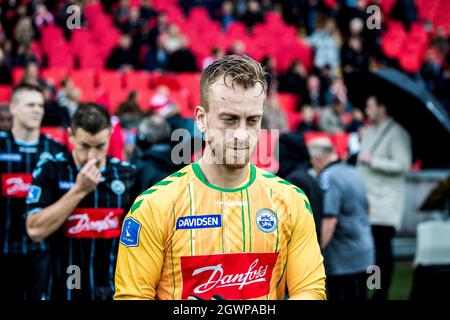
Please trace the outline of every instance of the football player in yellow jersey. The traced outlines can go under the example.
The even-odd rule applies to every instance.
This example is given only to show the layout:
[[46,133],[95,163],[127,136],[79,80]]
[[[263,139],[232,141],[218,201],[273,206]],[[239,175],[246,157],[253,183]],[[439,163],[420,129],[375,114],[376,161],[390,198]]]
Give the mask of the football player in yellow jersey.
[[267,89],[266,75],[260,64],[248,57],[232,55],[222,58],[205,69],[201,78],[201,106],[196,106],[195,115],[198,128],[205,134],[206,145],[203,156],[199,161],[187,166],[146,190],[137,198],[124,221],[120,242],[115,279],[115,299],[186,299],[193,296],[203,299],[209,299],[218,296],[228,299],[283,299],[287,288],[289,299],[325,299],[325,275],[323,260],[317,239],[313,217],[308,200],[302,190],[281,179],[248,163],[258,141]]

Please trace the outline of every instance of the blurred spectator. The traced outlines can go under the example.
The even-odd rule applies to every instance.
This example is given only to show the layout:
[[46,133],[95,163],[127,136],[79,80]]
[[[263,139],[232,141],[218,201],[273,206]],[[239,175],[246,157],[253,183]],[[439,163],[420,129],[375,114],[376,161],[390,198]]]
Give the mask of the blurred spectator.
[[246,54],[246,45],[244,41],[240,40],[234,40],[231,45],[231,46],[227,52],[228,55],[234,54],[238,55],[242,55]]
[[34,62],[31,62],[26,65],[25,72],[23,78],[21,82],[23,83],[35,85],[42,87],[40,88],[45,88],[49,86],[49,85],[45,79],[40,76],[39,72],[39,68],[38,64]]
[[183,40],[184,38],[180,32],[179,29],[178,25],[174,24],[170,24],[168,28],[164,43],[164,47],[166,51],[170,54],[176,51],[182,47],[183,45]]
[[299,124],[296,131],[300,133],[315,131],[318,131],[317,124],[316,126],[315,119],[315,113],[313,109],[310,105],[306,105],[302,106],[300,111],[302,115],[302,120]]
[[369,66],[369,58],[368,53],[364,51],[363,44],[361,38],[352,35],[342,47],[341,52],[342,70],[346,73],[367,71]]
[[331,104],[333,100],[335,97],[339,99],[346,107],[346,110],[349,104],[347,93],[347,88],[343,80],[343,79],[338,77],[338,78],[333,79],[331,86],[328,89],[326,100],[327,104]]
[[114,12],[114,21],[117,27],[121,28],[126,22],[128,20],[130,12],[130,4],[129,0],[119,0],[119,5]]
[[11,130],[12,126],[12,114],[10,113],[9,106],[8,104],[0,104],[0,131],[7,131]]
[[[321,86],[321,90],[325,93],[327,93],[330,89],[330,88],[333,83],[333,79],[335,79],[335,75],[334,75],[330,66],[329,65],[325,65],[320,69],[318,75],[320,80]],[[328,97],[324,97],[326,98],[326,103],[331,103],[331,99],[328,99]]]
[[172,149],[171,142],[171,129],[169,125],[163,117],[158,115],[153,115],[143,119],[139,124],[136,139],[136,147],[131,162],[136,165],[138,172],[138,178],[136,182],[140,192],[144,191],[174,172],[179,168],[172,163],[171,156]]
[[60,107],[64,108],[67,112],[71,119],[77,109],[80,102],[81,96],[81,92],[79,88],[75,87],[71,79],[68,77],[61,81],[61,87],[56,95],[56,100]]
[[264,112],[261,125],[262,129],[274,130],[274,129],[278,130],[282,133],[288,131],[288,124],[286,116],[281,107],[279,102],[276,90],[276,86],[272,83],[268,91],[268,92],[264,107]]
[[161,85],[156,88],[155,93],[151,97],[148,103],[148,108],[153,112],[165,118],[167,118],[173,115],[178,113],[179,111],[177,107],[173,102],[170,97],[170,90],[167,86]]
[[167,70],[169,56],[167,52],[164,47],[164,35],[160,35],[157,40],[156,46],[150,48],[146,55],[145,62],[145,68],[150,71],[154,71],[155,70],[159,71],[163,71]]
[[364,29],[364,24],[363,19],[356,17],[352,19],[351,19],[349,23],[349,32],[350,36],[355,36],[357,37],[362,36],[362,33]]
[[371,96],[367,99],[366,108],[366,113],[371,123],[369,127],[365,129],[362,138],[361,150],[358,156],[358,166],[362,173],[367,188],[370,210],[370,219],[376,250],[376,265],[380,267],[381,273],[381,289],[376,290],[373,299],[378,300],[386,300],[388,296],[394,265],[393,261],[392,242],[396,229],[400,228],[404,209],[405,189],[405,176],[411,166],[412,157],[411,142],[408,132],[389,116],[386,104],[380,97]]
[[141,30],[145,25],[146,21],[142,20],[140,16],[140,8],[135,6],[129,8],[129,12],[128,17],[121,25],[121,29],[122,33],[126,33],[133,37],[137,36],[141,31]]
[[233,1],[234,5],[234,12],[236,19],[242,21],[244,16],[246,13],[248,8],[247,1],[245,0],[235,0]]
[[244,14],[242,18],[243,22],[247,25],[248,28],[252,28],[255,24],[264,22],[264,19],[260,4],[258,1],[254,0],[250,0],[249,2],[248,0],[248,7],[246,13]]
[[368,202],[364,183],[358,171],[353,167],[339,161],[332,142],[326,138],[316,138],[307,143],[313,167],[319,178],[320,185],[324,193],[321,233],[320,244],[323,250],[325,268],[327,276],[327,291],[329,300],[365,300],[367,289],[367,268],[374,263],[374,246],[368,216]]
[[17,67],[24,67],[28,64],[33,62],[37,64],[39,63],[39,62],[36,56],[33,52],[31,46],[25,47],[23,45],[19,45],[16,51],[16,54],[14,58],[14,66]]
[[144,22],[148,22],[151,19],[155,18],[157,15],[157,11],[154,9],[152,0],[141,0],[140,13],[140,19],[144,21]]
[[352,165],[356,165],[357,161],[357,157],[361,149],[361,137],[363,133],[364,129],[364,115],[362,111],[357,108],[353,108],[351,115],[352,115],[351,120],[347,127],[346,131],[349,133],[348,140],[348,154],[347,163]]
[[307,39],[308,44],[312,46],[315,50],[314,55],[314,66],[320,69],[326,65],[329,65],[332,69],[334,74],[338,68],[340,60],[339,53],[339,44],[336,38],[336,28],[334,20],[330,19],[325,20],[321,18],[318,22],[316,31],[311,34]]
[[438,26],[436,29],[436,34],[434,38],[430,41],[431,46],[432,46],[437,49],[441,57],[446,57],[449,50],[449,39],[443,26]]
[[434,93],[437,87],[440,80],[441,74],[441,68],[439,60],[437,59],[435,51],[432,49],[428,49],[426,52],[425,62],[423,64],[420,71],[420,75],[421,79],[424,83],[426,88],[432,93]]
[[233,5],[232,1],[224,1],[222,4],[220,15],[220,20],[221,26],[223,31],[227,31],[230,24],[231,23],[235,20],[234,18],[233,9]]
[[331,107],[327,107],[322,110],[320,114],[319,125],[319,130],[321,131],[328,132],[333,134],[345,131],[345,126],[342,120],[342,117],[345,111],[345,106],[338,98],[334,98]]
[[130,36],[126,34],[122,34],[120,38],[118,46],[113,49],[108,58],[106,64],[106,69],[112,69],[116,70],[120,69],[123,71],[133,69],[136,59],[131,48],[131,44],[132,45]]
[[310,157],[302,134],[294,133],[285,133],[280,136],[279,142],[280,156],[280,169],[276,174],[298,187],[306,194],[310,202],[315,223],[317,236],[320,240],[321,232],[321,219],[323,208],[323,193],[316,178],[309,173]]
[[266,72],[270,75],[270,81],[275,87],[275,91],[277,90],[278,86],[278,77],[277,66],[277,62],[275,57],[271,55],[269,55],[262,58],[261,64],[264,68]]
[[324,107],[326,104],[325,97],[321,87],[320,78],[316,75],[309,75],[307,79],[306,87],[306,91],[302,95],[302,103],[307,104],[314,108],[320,107]]
[[280,76],[280,80],[279,89],[280,92],[287,92],[299,94],[303,89],[306,85],[307,71],[303,64],[298,60],[294,60],[291,64],[288,70],[284,75]]
[[54,24],[54,18],[52,13],[48,11],[48,10],[45,4],[41,3],[36,6],[36,11],[34,19],[34,25],[39,29],[45,26],[49,25]]
[[150,47],[155,47],[157,44],[158,37],[163,33],[167,32],[169,25],[167,13],[163,12],[159,12],[156,19],[156,23],[151,29],[149,33],[149,43]]
[[33,41],[35,34],[34,30],[33,29],[31,18],[27,17],[24,17],[19,20],[15,29],[14,35],[14,39],[21,45],[26,48],[30,46],[32,41]]
[[127,99],[121,103],[119,105],[117,109],[115,114],[119,117],[121,124],[124,129],[137,128],[137,127],[143,116],[143,113],[138,103],[138,92],[133,90],[128,94]]
[[408,30],[412,22],[416,21],[418,16],[417,9],[416,5],[414,0],[397,0],[393,6],[391,10],[391,16],[393,19],[402,21],[406,29]]
[[206,69],[208,66],[217,60],[223,57],[224,56],[224,52],[222,48],[217,47],[213,47],[211,51],[211,55],[205,58],[202,63],[202,70]]
[[168,71],[179,72],[197,72],[198,70],[195,57],[191,50],[188,47],[188,39],[184,36],[180,38],[180,43],[178,49],[177,49],[169,55],[168,64]]
[[7,62],[5,59],[4,51],[0,48],[0,84],[12,84],[11,70],[7,63]]
[[364,115],[363,113],[360,109],[356,108],[355,108],[352,110],[351,117],[352,115],[351,120],[346,130],[348,132],[358,132],[360,128],[364,126]]

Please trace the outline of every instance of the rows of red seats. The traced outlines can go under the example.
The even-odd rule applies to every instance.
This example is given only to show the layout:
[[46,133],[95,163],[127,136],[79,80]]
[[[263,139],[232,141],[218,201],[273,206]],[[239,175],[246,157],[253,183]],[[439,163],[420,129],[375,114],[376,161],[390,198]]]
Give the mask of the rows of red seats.
[[[119,104],[125,100],[132,89],[138,91],[138,100],[139,104],[143,110],[148,110],[148,103],[156,88],[161,85],[167,86],[170,90],[172,99],[179,107],[182,115],[186,117],[192,117],[195,106],[200,105],[200,73],[177,73],[175,74],[167,73],[132,71],[125,73],[120,73],[115,71],[86,69],[87,70],[70,70],[62,68],[41,69],[41,74],[44,79],[53,83],[59,89],[61,80],[68,77],[82,90],[82,101],[97,101],[106,104],[109,108],[111,112],[115,111]],[[287,93],[278,93],[277,95],[280,104],[288,119],[290,130],[294,130],[301,120],[301,115],[296,111],[298,104],[298,96]],[[0,101],[5,102],[9,100],[12,88],[9,86],[0,86]],[[17,68],[13,70],[13,81],[16,85],[22,80],[24,72],[23,68]]]
[[[114,112],[120,103],[126,99],[130,91],[135,90],[138,92],[138,98],[139,104],[143,110],[148,109],[148,103],[156,88],[161,85],[167,86],[171,91],[171,98],[180,107],[182,115],[191,116],[194,107],[200,104],[200,73],[183,73],[175,74],[154,72],[134,71],[123,73],[108,70],[80,69],[71,70],[66,68],[49,68],[41,70],[41,76],[46,80],[52,83],[59,89],[62,80],[68,77],[72,80],[75,86],[81,89],[82,93],[82,101],[101,101],[108,106],[111,112]],[[22,80],[25,70],[21,68],[17,68],[12,71],[13,83],[17,84]],[[7,101],[11,92],[11,88],[7,86],[5,87],[0,87],[0,100]]]

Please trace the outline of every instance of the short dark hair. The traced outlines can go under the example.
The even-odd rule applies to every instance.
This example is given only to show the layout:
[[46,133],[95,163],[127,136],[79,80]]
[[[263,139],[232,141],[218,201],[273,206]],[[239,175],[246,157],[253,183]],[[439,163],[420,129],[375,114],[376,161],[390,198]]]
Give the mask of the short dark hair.
[[261,64],[246,55],[227,55],[208,66],[202,73],[200,82],[201,100],[202,105],[208,112],[208,94],[209,88],[220,76],[227,87],[235,88],[235,85],[239,86],[247,90],[254,87],[259,82],[262,86],[263,90],[260,94],[267,93],[268,86],[267,74]]
[[76,129],[80,128],[91,134],[96,134],[105,129],[112,128],[110,112],[103,106],[99,104],[95,103],[81,103],[75,112],[72,118],[71,125],[72,130],[75,134]]
[[385,110],[386,114],[390,115],[390,112],[387,100],[383,95],[380,95],[372,94],[367,97],[370,98],[370,97],[374,98],[378,106],[379,107],[383,106]]
[[22,82],[13,88],[11,96],[11,102],[17,94],[18,93],[24,91],[33,91],[38,92],[43,95],[44,95],[43,91],[41,87],[37,85],[25,83]]

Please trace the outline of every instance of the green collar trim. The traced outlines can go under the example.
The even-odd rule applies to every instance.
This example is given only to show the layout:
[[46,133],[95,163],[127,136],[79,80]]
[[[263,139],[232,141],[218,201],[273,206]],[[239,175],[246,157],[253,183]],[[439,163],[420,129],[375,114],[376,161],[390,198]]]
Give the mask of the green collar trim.
[[213,185],[207,181],[197,161],[191,165],[192,166],[194,173],[198,179],[202,181],[207,187],[220,191],[225,192],[236,192],[241,191],[246,189],[255,181],[256,177],[256,170],[254,165],[250,163],[250,177],[248,182],[244,185],[240,187],[236,188],[228,189]]

